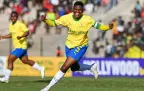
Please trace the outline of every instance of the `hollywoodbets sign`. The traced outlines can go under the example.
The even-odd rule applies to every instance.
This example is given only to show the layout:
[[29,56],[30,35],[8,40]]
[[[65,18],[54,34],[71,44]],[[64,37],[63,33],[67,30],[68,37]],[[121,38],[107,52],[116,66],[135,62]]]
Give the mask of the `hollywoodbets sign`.
[[[92,64],[96,62],[98,65],[98,70],[97,68],[99,75],[100,76],[105,76],[110,77],[114,76],[127,77],[144,77],[144,59],[134,59],[120,58],[114,59],[116,58],[82,58],[80,61],[80,63],[88,64]],[[82,72],[74,72],[73,71],[72,76],[93,76],[93,74],[89,71],[84,71]]]

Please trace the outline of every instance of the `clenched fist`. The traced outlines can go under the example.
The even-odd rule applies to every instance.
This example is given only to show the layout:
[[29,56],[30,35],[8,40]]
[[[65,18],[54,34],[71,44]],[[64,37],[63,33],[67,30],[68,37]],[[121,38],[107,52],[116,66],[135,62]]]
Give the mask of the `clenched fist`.
[[43,11],[40,15],[40,20],[44,21],[46,18],[45,12],[44,14]]

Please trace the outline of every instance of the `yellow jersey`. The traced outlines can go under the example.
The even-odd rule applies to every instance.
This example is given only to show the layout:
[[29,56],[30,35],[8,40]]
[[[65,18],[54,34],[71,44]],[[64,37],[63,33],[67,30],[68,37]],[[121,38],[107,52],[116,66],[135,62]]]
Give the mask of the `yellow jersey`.
[[87,15],[82,14],[84,15],[78,20],[74,18],[76,17],[73,16],[73,13],[71,13],[66,15],[65,15],[56,20],[52,21],[53,20],[47,20],[46,18],[45,22],[50,26],[62,25],[67,27],[69,28],[68,32],[68,36],[65,43],[68,48],[73,48],[79,46],[83,46],[88,45],[88,35],[87,35],[90,28],[93,27],[98,28],[96,29],[106,30],[110,29],[109,26],[98,24],[100,23],[94,22],[96,21],[89,16]]
[[14,24],[10,23],[9,26],[9,31],[12,37],[13,44],[14,48],[18,48],[27,49],[27,43],[26,38],[21,38],[19,41],[17,38],[18,36],[22,36],[24,33],[28,31],[28,29],[25,24],[19,21],[18,21]]

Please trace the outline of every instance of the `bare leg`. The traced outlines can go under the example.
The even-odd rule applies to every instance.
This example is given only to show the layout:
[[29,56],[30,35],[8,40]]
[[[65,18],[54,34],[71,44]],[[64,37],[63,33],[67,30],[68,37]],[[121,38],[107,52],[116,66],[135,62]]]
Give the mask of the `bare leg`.
[[40,71],[41,73],[41,77],[44,78],[44,72],[45,68],[40,66],[40,65],[33,61],[34,60],[30,60],[29,61],[28,56],[23,56],[21,59],[21,61],[25,64],[27,64]]
[[63,73],[67,73],[66,72],[72,65],[76,63],[76,62],[72,57],[68,57],[60,69]]
[[28,56],[22,56],[24,57],[20,58],[21,60],[24,64],[28,64],[28,65],[32,66],[36,63],[32,60],[30,60],[29,61]]
[[9,55],[8,60],[8,69],[12,71],[14,67],[13,65],[14,61],[18,58],[17,57],[13,55]]
[[6,69],[5,74],[6,75],[2,78],[0,78],[1,83],[2,82],[4,82],[8,83],[10,76],[14,68],[14,64],[13,66],[14,61],[18,58],[17,57],[13,55],[9,55],[8,60],[8,67],[7,68],[9,69]]
[[52,80],[51,80],[50,84],[40,91],[49,91],[53,85],[54,86],[59,80],[60,82],[60,78],[61,80],[67,71],[72,65],[73,64],[76,62],[72,57],[68,57],[65,62],[60,69],[56,74]]

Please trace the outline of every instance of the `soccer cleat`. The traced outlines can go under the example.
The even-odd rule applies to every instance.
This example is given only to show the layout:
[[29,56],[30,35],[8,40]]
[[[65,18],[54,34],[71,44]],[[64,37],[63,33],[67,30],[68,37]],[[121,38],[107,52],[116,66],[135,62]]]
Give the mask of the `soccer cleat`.
[[42,67],[41,70],[41,77],[43,80],[45,73],[45,67]]
[[0,78],[0,82],[7,83],[9,82],[9,80],[3,77],[4,78]]
[[98,77],[97,65],[98,64],[94,63],[91,68],[90,70],[94,75],[95,79],[99,78]]

